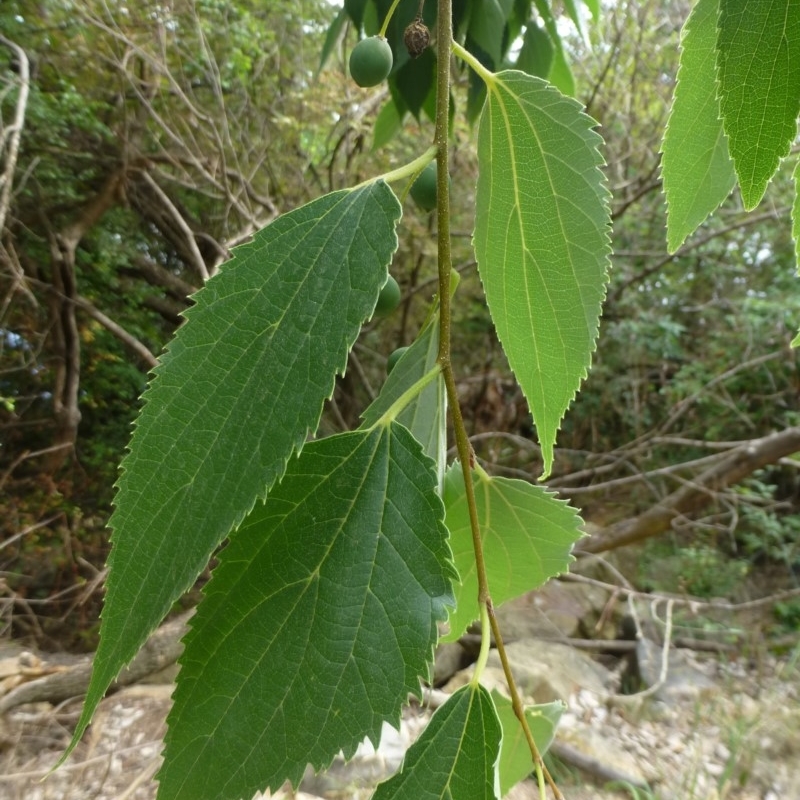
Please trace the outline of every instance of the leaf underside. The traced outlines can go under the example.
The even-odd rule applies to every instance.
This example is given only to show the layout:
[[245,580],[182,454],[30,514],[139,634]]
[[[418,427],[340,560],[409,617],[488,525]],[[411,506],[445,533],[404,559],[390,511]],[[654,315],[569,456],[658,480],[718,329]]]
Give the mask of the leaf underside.
[[662,173],[668,211],[667,220],[668,250],[673,253],[719,205],[728,195],[735,184],[736,176],[728,151],[728,141],[722,126],[716,80],[716,49],[718,0],[699,0],[685,24],[681,42],[682,48],[673,104],[663,142]]
[[577,102],[564,96],[543,80],[511,70],[491,77],[478,135],[479,174],[476,201],[475,250],[489,308],[508,361],[528,401],[537,428],[546,477],[551,470],[555,437],[562,419],[590,365],[598,331],[600,311],[608,278],[610,218],[605,180],[601,171],[600,136],[593,131],[594,121],[584,114]]
[[[415,341],[402,356],[388,376],[377,398],[363,413],[364,426],[374,425],[405,392],[435,367],[438,355],[439,339],[439,315],[434,314]],[[443,378],[439,376],[425,387],[397,416],[397,421],[404,425],[423,446],[424,451],[437,464],[437,472],[443,476],[447,448],[446,435],[446,395]]]
[[[499,770],[501,795],[505,796],[512,787],[532,773],[534,769],[534,765],[529,746],[521,725],[515,714],[510,700],[496,691],[492,691],[491,695],[502,727],[503,733]],[[540,755],[544,755],[552,744],[560,717],[567,707],[561,700],[550,703],[526,707],[525,714],[532,735]]]
[[[549,579],[568,570],[572,546],[582,535],[580,517],[575,509],[542,488],[520,480],[488,476],[483,470],[473,474],[473,483],[489,587],[495,607],[542,585]],[[448,618],[450,629],[445,639],[457,640],[478,616],[478,584],[466,493],[460,464],[454,464],[446,473],[443,496],[446,512],[446,525],[450,532],[454,561],[460,576],[460,584],[456,588],[456,606]]]
[[492,698],[484,687],[470,684],[458,690],[435,713],[420,737],[407,752],[399,772],[387,781],[379,785],[372,800],[496,800],[499,796],[497,792],[497,768],[502,732]]
[[286,461],[318,424],[324,400],[332,393],[336,373],[344,370],[347,355],[364,321],[371,316],[397,242],[395,229],[401,213],[399,202],[384,182],[327,195],[277,219],[234,252],[234,258],[194,296],[195,303],[155,371],[126,456],[110,525],[114,529],[100,639],[87,699],[71,747],[78,740],[108,686],[207,563],[211,553],[282,474]]
[[794,0],[720,0],[717,45],[717,61],[722,118],[746,210],[756,208],[781,159],[786,156],[797,134],[797,120],[800,109],[800,4]]
[[341,749],[348,758],[366,736],[377,745],[384,720],[396,725],[409,693],[420,693],[420,676],[427,676],[445,604],[453,602],[449,583],[454,576],[433,465],[406,429],[394,422],[390,426],[337,435],[308,444],[289,464],[282,480],[231,537],[220,558],[188,634],[166,740],[165,761],[161,771],[159,796],[173,800],[231,800],[290,781],[297,785],[308,761],[316,770],[327,766]]

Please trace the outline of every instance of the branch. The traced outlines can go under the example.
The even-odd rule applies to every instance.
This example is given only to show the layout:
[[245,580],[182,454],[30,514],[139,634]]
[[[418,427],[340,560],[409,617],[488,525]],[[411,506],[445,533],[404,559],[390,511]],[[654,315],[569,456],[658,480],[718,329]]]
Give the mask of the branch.
[[[92,669],[92,658],[87,658],[77,665],[52,671],[44,676],[21,684],[0,698],[0,715],[20,705],[40,701],[57,702],[85,694],[88,687]],[[134,683],[145,676],[161,670],[176,662],[183,649],[182,638],[188,630],[187,622],[193,612],[189,611],[160,627],[148,640],[129,666],[122,671],[112,687],[116,688]]]
[[7,155],[6,162],[0,180],[0,232],[4,230],[6,216],[10,205],[11,189],[19,151],[19,147],[23,128],[30,86],[29,79],[29,61],[24,50],[17,44],[0,35],[0,42],[14,52],[18,60],[19,93],[13,121],[6,131],[2,131],[2,139],[0,139],[0,150],[6,147],[5,140],[8,135]]
[[204,283],[209,279],[209,273],[196,241],[194,233],[169,197],[147,171],[142,171],[142,177],[167,210],[184,236],[195,267]]
[[706,503],[709,495],[736,483],[761,468],[791,454],[800,451],[800,427],[791,427],[781,432],[751,441],[732,450],[722,462],[711,467],[666,498],[648,511],[632,519],[621,521],[606,528],[602,535],[588,539],[580,548],[584,552],[597,553],[641,541],[670,529],[674,520],[679,517],[695,511]]
[[153,354],[143,343],[98,309],[90,301],[78,295],[74,300],[75,304],[98,322],[135,353],[151,368],[157,365],[157,359]]

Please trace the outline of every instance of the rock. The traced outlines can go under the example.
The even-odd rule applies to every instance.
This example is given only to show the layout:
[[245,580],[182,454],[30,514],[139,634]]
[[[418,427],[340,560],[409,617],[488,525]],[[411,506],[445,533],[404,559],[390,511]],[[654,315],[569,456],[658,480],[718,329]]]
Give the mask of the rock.
[[[617,615],[606,612],[609,599],[608,593],[596,586],[574,582],[550,581],[542,588],[528,593],[505,603],[496,609],[496,615],[505,641],[510,642],[522,639],[551,639],[565,637],[589,636],[593,638],[615,638]],[[597,624],[602,618],[603,623],[599,631]]]
[[434,661],[434,672],[432,685],[436,687],[440,686],[448,681],[464,664],[464,648],[457,642],[443,642],[438,645],[435,652]]
[[[512,671],[521,691],[539,703],[545,703],[557,700],[565,701],[578,690],[585,689],[600,695],[605,694],[611,682],[611,673],[584,653],[563,644],[530,639],[525,639],[505,645]],[[487,665],[501,669],[500,659],[496,651],[491,651]]]
[[[713,691],[715,684],[707,675],[689,663],[685,655],[672,647],[668,654],[668,665],[666,679],[654,694],[657,699],[667,702],[699,698],[704,692]],[[641,638],[636,643],[634,672],[645,688],[650,688],[658,683],[662,668],[662,647],[645,638]]]

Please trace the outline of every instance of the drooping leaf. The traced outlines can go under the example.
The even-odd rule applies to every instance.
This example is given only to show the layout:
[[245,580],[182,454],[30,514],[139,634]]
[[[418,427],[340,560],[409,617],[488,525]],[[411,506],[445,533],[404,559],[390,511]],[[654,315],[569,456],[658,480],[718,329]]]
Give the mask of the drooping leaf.
[[721,112],[745,207],[751,209],[758,205],[781,159],[786,156],[797,134],[797,120],[800,109],[800,6],[796,0],[720,0],[717,64]]
[[403,118],[405,114],[405,109],[401,112],[394,98],[391,96],[381,109],[376,118],[373,129],[373,150],[378,150],[390,141],[402,128]]
[[425,730],[407,752],[399,772],[387,781],[379,785],[373,796],[373,800],[481,800],[497,800],[497,768],[502,732],[492,698],[485,688],[469,684],[456,691],[435,713]]
[[469,35],[492,59],[494,63],[499,65],[503,56],[504,33],[506,22],[512,10],[513,0],[473,0],[474,7],[470,18]]
[[396,73],[394,77],[397,87],[409,111],[418,118],[435,82],[435,64],[436,60],[432,49],[428,48],[418,58],[408,60]]
[[581,36],[585,35],[583,23],[579,9],[576,0],[564,0],[564,6],[570,19],[572,20],[578,32]]
[[[544,489],[520,480],[489,476],[482,470],[475,470],[472,475],[489,587],[495,607],[542,585],[549,579],[566,571],[571,560],[571,547],[582,535],[580,518],[576,510]],[[455,564],[462,584],[456,587],[456,608],[450,613],[447,640],[457,640],[478,616],[478,585],[466,493],[460,463],[450,467],[445,477],[443,497],[446,510],[446,524],[449,531]]]
[[680,63],[672,108],[663,142],[662,174],[667,203],[667,238],[669,251],[674,252],[685,240],[726,198],[735,184],[736,176],[728,151],[728,141],[723,129],[716,89],[716,49],[718,0],[699,0],[687,20],[682,33]]
[[343,29],[348,17],[346,9],[342,7],[337,14],[328,29],[321,53],[319,65],[317,69],[317,75],[323,70],[330,55],[341,39]]
[[554,56],[554,47],[547,33],[532,20],[526,28],[516,65],[518,69],[531,75],[545,79],[549,76]]
[[600,10],[600,0],[584,0],[584,4],[586,5],[595,21],[599,20]]
[[479,173],[476,202],[475,250],[488,304],[501,343],[532,412],[542,450],[545,477],[551,470],[556,432],[590,365],[598,331],[600,311],[608,278],[610,215],[599,147],[601,140],[577,102],[566,97],[542,80],[511,70],[492,76],[487,83],[487,99],[481,118],[478,136]]
[[[521,725],[515,714],[510,700],[496,691],[491,692],[503,732],[499,769],[501,795],[505,796],[512,787],[532,773],[534,764],[528,743]],[[544,755],[552,744],[560,717],[566,709],[566,705],[561,701],[527,707],[525,713],[528,724],[540,755]]]
[[[363,414],[364,426],[371,426],[412,386],[436,366],[439,342],[438,317],[436,313],[418,337],[400,359],[388,376],[379,395]],[[437,474],[443,474],[446,454],[446,395],[443,381],[440,375],[422,390],[397,417],[398,422],[404,425],[423,446],[425,452],[437,466]]]
[[364,15],[367,4],[367,0],[344,0],[344,9],[359,29],[362,25]]
[[343,371],[348,353],[365,319],[370,318],[397,242],[395,228],[401,213],[399,202],[384,182],[327,195],[278,219],[236,250],[233,259],[195,295],[195,303],[157,368],[122,468],[111,526],[114,530],[101,632],[89,692],[73,743],[79,738],[108,686],[207,563],[211,553],[282,474],[287,460],[318,424],[324,400],[332,393],[336,373]]
[[432,463],[404,427],[394,423],[387,427],[347,433],[312,442],[289,464],[282,480],[230,538],[191,625],[169,722],[159,796],[173,800],[221,800],[251,796],[259,789],[279,787],[286,779],[298,784],[308,761],[316,770],[327,766],[340,750],[349,758],[365,736],[377,744],[384,720],[396,725],[409,693],[420,693],[420,676],[427,676],[445,603],[452,602],[449,583],[453,573]]
[[547,79],[564,95],[571,97],[575,95],[575,87],[574,78],[566,56],[556,20],[553,15],[547,0],[536,0],[537,9],[544,23],[547,32],[554,46],[554,54]]

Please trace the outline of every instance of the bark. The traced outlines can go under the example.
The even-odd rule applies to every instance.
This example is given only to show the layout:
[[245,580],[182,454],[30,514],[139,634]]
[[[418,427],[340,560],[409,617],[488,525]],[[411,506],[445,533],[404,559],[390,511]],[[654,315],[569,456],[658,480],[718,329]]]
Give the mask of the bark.
[[703,472],[655,506],[639,516],[613,524],[583,543],[580,548],[583,552],[598,553],[641,541],[669,530],[674,520],[702,508],[717,492],[742,480],[753,472],[800,450],[800,427],[792,427],[783,431],[750,441],[734,449],[725,460]]
[[54,377],[52,396],[55,431],[53,439],[54,450],[44,466],[45,471],[54,474],[65,461],[76,441],[80,419],[79,401],[81,345],[76,313],[79,302],[76,274],[76,252],[82,238],[117,201],[124,172],[116,171],[109,176],[101,189],[84,208],[78,218],[58,232],[52,230],[44,218],[43,223],[48,230],[51,258],[50,278],[52,289],[48,297]]

